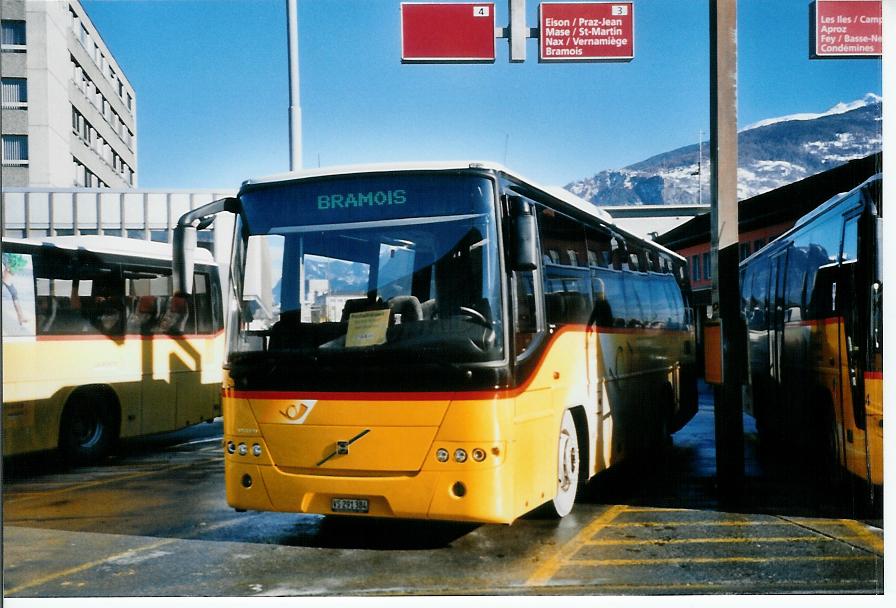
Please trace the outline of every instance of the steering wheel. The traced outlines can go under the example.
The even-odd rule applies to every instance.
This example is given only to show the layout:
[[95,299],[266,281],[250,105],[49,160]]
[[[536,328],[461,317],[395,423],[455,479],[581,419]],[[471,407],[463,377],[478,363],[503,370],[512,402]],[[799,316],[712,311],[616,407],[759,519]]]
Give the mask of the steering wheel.
[[460,312],[478,321],[487,327],[491,327],[491,324],[488,320],[482,313],[475,309],[470,307],[461,306],[459,309]]

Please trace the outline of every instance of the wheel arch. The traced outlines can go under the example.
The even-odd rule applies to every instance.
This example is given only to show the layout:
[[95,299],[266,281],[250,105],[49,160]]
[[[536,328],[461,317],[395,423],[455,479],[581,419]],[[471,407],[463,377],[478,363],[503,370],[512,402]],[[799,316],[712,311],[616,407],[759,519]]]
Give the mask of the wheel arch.
[[569,410],[576,428],[577,441],[579,452],[579,458],[580,462],[579,471],[579,481],[583,483],[588,481],[590,477],[590,461],[591,453],[589,435],[590,437],[586,411],[583,405],[576,405],[566,408]]
[[90,384],[77,387],[71,391],[66,398],[57,423],[57,428],[60,432],[56,442],[61,441],[61,426],[69,409],[79,400],[93,401],[102,404],[109,412],[115,439],[119,438],[121,434],[121,422],[122,416],[120,399],[118,393],[108,384]]

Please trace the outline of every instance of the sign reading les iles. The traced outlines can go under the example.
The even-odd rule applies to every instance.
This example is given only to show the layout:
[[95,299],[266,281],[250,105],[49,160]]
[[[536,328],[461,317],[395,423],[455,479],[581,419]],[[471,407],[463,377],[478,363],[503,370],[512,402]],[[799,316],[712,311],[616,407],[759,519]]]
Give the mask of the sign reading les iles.
[[593,2],[587,3],[559,2],[545,2],[540,5],[540,62],[567,61],[628,61],[634,58],[634,11],[633,2]]
[[494,3],[401,3],[402,62],[495,62],[495,16]]
[[842,57],[880,57],[882,53],[882,0],[816,0],[815,7],[813,56],[819,58]]

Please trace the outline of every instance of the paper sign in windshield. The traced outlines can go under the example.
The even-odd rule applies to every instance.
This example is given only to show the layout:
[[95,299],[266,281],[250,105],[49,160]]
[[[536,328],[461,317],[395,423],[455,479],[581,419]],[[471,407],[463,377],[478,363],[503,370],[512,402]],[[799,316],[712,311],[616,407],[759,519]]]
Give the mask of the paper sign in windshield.
[[349,318],[345,345],[349,348],[373,346],[383,344],[386,340],[390,311],[388,309],[360,312],[351,314]]

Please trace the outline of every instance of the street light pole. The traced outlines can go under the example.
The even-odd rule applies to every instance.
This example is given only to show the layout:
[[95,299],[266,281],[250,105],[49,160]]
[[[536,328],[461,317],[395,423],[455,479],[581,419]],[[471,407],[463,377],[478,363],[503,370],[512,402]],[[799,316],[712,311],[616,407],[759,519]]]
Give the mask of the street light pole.
[[299,60],[298,37],[298,17],[297,0],[286,0],[287,18],[288,50],[289,94],[289,131],[290,171],[298,171],[302,165],[301,118],[301,111],[299,89]]

